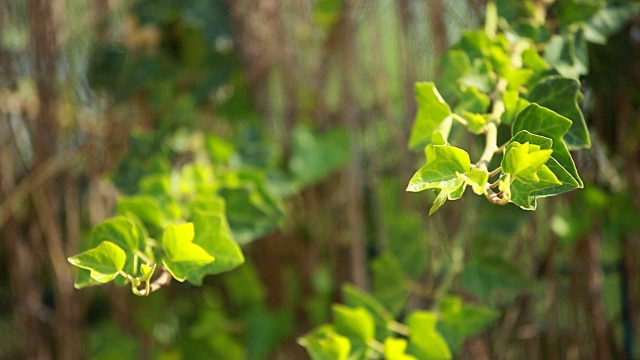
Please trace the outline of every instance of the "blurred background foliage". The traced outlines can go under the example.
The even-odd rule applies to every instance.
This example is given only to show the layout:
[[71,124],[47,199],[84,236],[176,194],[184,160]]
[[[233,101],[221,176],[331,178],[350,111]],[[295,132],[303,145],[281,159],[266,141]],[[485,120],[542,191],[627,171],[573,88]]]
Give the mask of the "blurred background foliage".
[[[436,307],[461,310],[440,328],[459,359],[640,359],[640,217],[640,130],[640,18],[626,7],[631,1],[566,0],[554,1],[497,1],[502,19],[523,33],[544,37],[557,32],[558,55],[567,74],[582,75],[585,112],[593,147],[574,154],[586,189],[540,202],[536,213],[522,211],[513,206],[497,207],[471,195],[427,217],[434,194],[406,194],[403,190],[421,158],[406,148],[415,108],[412,84],[439,76],[438,57],[467,30],[481,25],[485,3],[480,0],[378,1],[332,0],[133,0],[10,0],[0,4],[0,359],[119,359],[299,359],[308,356],[295,338],[330,319],[331,303],[345,300],[341,288],[346,282],[371,293],[398,319],[413,309]],[[208,176],[216,176],[235,238],[242,244],[247,262],[228,274],[207,277],[202,288],[176,282],[147,298],[134,298],[127,289],[111,285],[79,291],[73,289],[74,272],[64,259],[81,249],[91,227],[114,214],[119,195],[150,194],[164,214],[171,214],[172,203],[158,195],[176,172],[182,173],[182,191],[208,185]],[[534,11],[538,2],[551,6],[544,27],[515,22],[520,13]],[[563,37],[560,25],[579,26],[578,20],[597,13],[602,16],[585,28],[584,39]],[[469,314],[477,308],[489,309],[495,321],[479,335]],[[457,309],[462,298],[468,308]]]

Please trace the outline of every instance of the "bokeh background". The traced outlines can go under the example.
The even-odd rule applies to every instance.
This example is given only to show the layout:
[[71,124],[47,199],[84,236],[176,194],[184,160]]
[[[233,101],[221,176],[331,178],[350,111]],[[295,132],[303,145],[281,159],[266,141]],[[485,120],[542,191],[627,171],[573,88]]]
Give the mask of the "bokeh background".
[[[406,148],[415,110],[413,83],[438,77],[438,59],[465,30],[481,27],[485,3],[481,0],[5,0],[0,2],[0,359],[304,359],[307,355],[295,339],[329,318],[330,304],[340,300],[340,286],[348,282],[372,293],[392,310],[426,308],[446,292],[494,309],[500,316],[484,333],[467,339],[456,357],[462,359],[640,359],[640,16],[630,13],[620,15],[623,24],[606,44],[588,44],[589,74],[583,78],[583,107],[594,146],[574,154],[586,188],[554,199],[543,199],[536,212],[525,212],[512,205],[498,207],[470,194],[428,217],[434,193],[406,194],[406,183],[424,159]],[[171,172],[203,153],[224,166],[249,170],[255,176],[246,191],[226,194],[230,222],[248,262],[231,273],[208,277],[201,288],[176,282],[147,298],[135,298],[128,289],[112,285],[74,290],[74,270],[65,258],[77,253],[92,226],[113,215],[117,196],[137,193],[143,175]],[[617,1],[559,0],[546,3],[613,3]]]

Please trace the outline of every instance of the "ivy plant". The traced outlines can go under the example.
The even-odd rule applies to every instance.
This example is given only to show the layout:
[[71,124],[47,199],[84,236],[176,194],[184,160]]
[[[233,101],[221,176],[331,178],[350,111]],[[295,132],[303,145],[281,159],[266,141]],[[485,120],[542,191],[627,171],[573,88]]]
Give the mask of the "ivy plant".
[[[539,198],[557,195],[584,186],[569,151],[590,147],[590,140],[584,117],[579,104],[582,98],[579,81],[574,75],[581,74],[566,71],[564,60],[554,57],[556,36],[549,36],[542,40],[505,26],[499,29],[497,25],[498,9],[491,1],[487,7],[487,25],[485,29],[464,33],[460,41],[451,47],[444,57],[442,63],[443,74],[438,84],[431,82],[419,82],[415,87],[418,109],[409,143],[411,149],[425,149],[426,163],[409,181],[407,191],[415,192],[431,189],[437,190],[438,194],[430,212],[434,213],[448,200],[460,200],[467,187],[492,203],[503,205],[512,203],[526,210],[535,210]],[[448,143],[453,127],[463,127],[473,135],[484,138],[484,145],[480,156],[472,161],[467,150]],[[579,33],[581,28],[576,27],[573,33]],[[506,5],[500,9],[506,11],[510,8]]]

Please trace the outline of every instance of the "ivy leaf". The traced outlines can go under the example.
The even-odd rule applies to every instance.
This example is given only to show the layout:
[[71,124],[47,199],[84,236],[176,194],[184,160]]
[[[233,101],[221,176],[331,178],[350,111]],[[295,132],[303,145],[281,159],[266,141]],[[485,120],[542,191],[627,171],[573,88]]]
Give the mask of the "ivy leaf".
[[447,137],[452,123],[450,107],[443,99],[436,88],[433,82],[419,82],[415,84],[415,93],[418,109],[409,142],[410,149],[418,149],[423,147],[428,144],[433,132],[438,129],[441,130],[445,138]]
[[580,91],[580,83],[574,79],[553,76],[544,79],[535,86],[528,96],[529,101],[540,105],[556,112],[572,121],[572,125],[569,130],[564,136],[564,140],[569,150],[584,148],[589,148],[591,144],[589,135],[584,117],[578,103]]
[[407,343],[406,339],[387,337],[384,342],[384,359],[389,360],[418,360],[413,356],[406,354]]
[[101,283],[106,283],[114,279],[124,267],[126,259],[125,251],[111,241],[104,241],[96,247],[69,258],[68,261],[72,264],[83,269],[89,270],[91,279]]
[[194,238],[194,227],[193,223],[185,223],[178,225],[169,225],[165,230],[163,236],[163,247],[167,256],[163,259],[163,263],[172,276],[181,282],[185,281],[189,272],[204,266],[214,261],[214,258],[206,252],[203,248],[192,242]]
[[375,337],[375,326],[373,318],[369,312],[365,308],[361,307],[353,308],[339,304],[332,305],[332,312],[334,321],[334,325],[337,332],[347,337],[356,342],[366,343]]
[[466,119],[468,124],[467,129],[471,132],[475,134],[480,134],[484,132],[484,127],[488,120],[488,115],[484,115],[463,111],[462,116]]
[[528,101],[520,97],[518,90],[509,90],[504,93],[503,97],[503,101],[505,106],[505,110],[501,117],[501,122],[506,125],[511,125],[516,118],[518,114],[530,104]]
[[474,192],[479,195],[483,195],[486,191],[485,186],[489,178],[489,174],[487,170],[480,169],[473,167],[467,172],[462,174],[458,174],[458,177],[462,179],[467,185],[471,185]]
[[511,195],[510,201],[526,210],[536,210],[536,199],[539,197],[543,197],[540,193],[541,190],[557,186],[562,184],[555,175],[548,167],[543,165],[542,167],[537,170],[534,176],[536,178],[536,182],[524,181],[519,178],[512,182],[510,187]]
[[473,87],[467,87],[460,95],[460,99],[456,107],[456,112],[462,114],[463,112],[478,113],[485,113],[490,105],[490,98],[485,94],[480,92],[477,88]]
[[548,43],[545,50],[544,59],[564,77],[573,78],[578,78],[588,72],[588,59],[587,46],[583,29],[579,28],[576,32],[567,32],[561,35],[554,35]]
[[437,317],[435,313],[424,311],[415,311],[407,318],[407,322],[410,332],[409,336],[410,342],[408,352],[413,355],[422,360],[444,360],[453,358],[451,352],[446,342],[440,333],[436,329]]
[[[554,159],[555,153],[553,152],[551,157],[545,165],[550,170],[551,170],[560,184],[555,186],[542,188],[527,194],[527,196],[543,197],[556,195],[580,187],[580,185],[575,178]],[[516,141],[521,143],[528,142],[540,146],[541,149],[552,149],[554,141],[547,137],[533,134],[525,130],[522,130],[512,137],[511,141]],[[519,201],[518,205],[525,204],[528,209],[535,209],[535,200],[530,203],[522,201],[516,200]],[[515,199],[519,198],[517,194]],[[512,198],[514,195],[512,192]]]
[[240,248],[233,238],[225,215],[224,202],[217,212],[210,212],[196,211],[193,219],[195,230],[195,236],[193,242],[199,246],[216,260],[207,265],[189,272],[188,277],[189,282],[196,285],[201,285],[204,276],[211,274],[216,274],[232,270],[244,262],[244,257]]
[[313,360],[347,360],[348,357],[351,350],[351,344],[348,338],[337,333],[331,325],[324,325],[317,328],[310,333],[298,339],[298,343],[302,346],[306,348]]
[[138,195],[136,196],[128,196],[118,199],[116,210],[118,214],[125,215],[129,212],[136,216],[145,223],[154,226],[158,228],[162,228],[165,222],[164,215],[157,200],[151,196],[145,195]]
[[376,330],[376,339],[381,341],[391,334],[386,325],[393,320],[393,316],[377,299],[370,295],[349,284],[347,284],[342,287],[342,292],[345,304],[351,307],[361,307],[367,310],[373,318]]
[[[135,274],[137,270],[134,265],[134,255],[137,250],[144,251],[145,241],[145,236],[139,226],[129,219],[123,216],[119,216],[106,220],[99,224],[92,230],[89,242],[89,248],[95,247],[104,241],[107,240],[117,245],[125,252],[126,258],[123,269],[126,273]],[[91,278],[86,270],[80,270],[75,281],[75,287],[80,288],[97,284],[91,280]],[[122,277],[115,278],[116,284],[121,286],[126,283],[126,279]]]
[[289,162],[289,166],[298,186],[303,187],[307,185],[315,183],[321,180],[348,164],[351,158],[350,135],[344,128],[336,127],[322,133],[318,132],[307,126],[300,126],[295,128],[292,137],[293,145],[291,158]]
[[472,61],[472,65],[470,70],[458,80],[460,85],[465,88],[468,87],[474,87],[484,93],[489,93],[496,83],[496,74],[494,73],[492,63],[487,59],[481,58],[477,58]]
[[438,87],[441,91],[442,96],[448,101],[454,101],[459,93],[458,79],[471,69],[471,63],[468,54],[461,50],[450,49],[443,57],[441,62],[442,74],[438,82]]
[[[548,109],[542,107],[536,104],[531,104],[518,115],[518,116],[512,127],[512,134],[516,134],[520,131],[525,130],[533,134],[539,135],[553,140],[552,148],[553,152],[551,158],[555,160],[572,177],[572,181],[564,178],[564,172],[550,166],[549,167],[563,184],[578,183],[576,187],[582,187],[583,183],[579,176],[574,162],[568,149],[563,140],[564,136],[572,124],[570,120]],[[570,190],[560,185],[555,194]]]
[[407,280],[399,262],[391,253],[385,252],[384,254],[372,261],[371,265],[373,278],[373,294],[394,316],[398,315],[404,306],[408,298],[408,289],[406,284]]
[[437,328],[442,334],[453,351],[455,353],[459,352],[465,339],[478,334],[485,329],[499,317],[499,313],[492,309],[482,306],[463,304],[460,297],[446,297],[442,300],[440,308],[440,318],[437,324]]
[[518,179],[523,182],[531,182],[535,183],[541,180],[537,176],[538,171],[550,159],[553,150],[542,150],[538,145],[527,143],[521,144],[512,140],[507,147],[501,163],[503,173],[512,175],[514,179]]
[[608,4],[597,11],[588,21],[585,28],[585,37],[587,41],[602,45],[606,44],[608,37],[617,32],[620,28],[626,24],[629,19],[640,11],[640,4],[631,2],[627,4]]
[[[432,151],[427,151],[428,157],[426,165],[416,172],[410,181],[406,191],[417,192],[429,189],[454,190],[458,188],[462,180],[458,178],[458,173],[467,173],[470,169],[470,159],[468,153],[462,149],[447,145],[430,145]],[[429,155],[432,155],[430,160]]]

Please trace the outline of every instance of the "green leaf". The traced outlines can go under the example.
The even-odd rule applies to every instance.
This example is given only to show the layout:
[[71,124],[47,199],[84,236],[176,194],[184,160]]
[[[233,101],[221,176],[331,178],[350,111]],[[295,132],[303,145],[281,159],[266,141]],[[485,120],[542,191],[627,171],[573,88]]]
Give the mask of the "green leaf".
[[349,284],[342,285],[342,292],[345,304],[351,307],[361,307],[367,310],[371,315],[375,323],[376,331],[376,339],[381,341],[391,334],[387,327],[389,322],[393,321],[393,316],[377,299],[370,295]]
[[542,150],[538,145],[527,143],[521,144],[517,142],[511,141],[508,145],[501,163],[502,169],[505,174],[509,174],[523,182],[531,182],[535,183],[541,180],[537,176],[538,171],[550,159],[553,150]]
[[136,216],[145,223],[154,226],[158,228],[162,228],[165,222],[164,215],[157,200],[151,196],[145,195],[137,195],[135,196],[128,196],[118,199],[116,210],[118,214],[125,215],[130,212]]
[[438,89],[440,89],[442,95],[446,101],[453,101],[457,98],[459,91],[458,79],[471,69],[471,63],[468,55],[464,51],[460,50],[451,49],[446,52],[441,61],[442,75],[437,84]]
[[542,167],[537,170],[534,176],[537,180],[535,182],[527,181],[523,181],[518,178],[510,186],[511,196],[510,201],[526,210],[536,210],[536,199],[540,197],[539,192],[545,189],[554,187],[562,184],[555,175],[548,167],[543,165]]
[[[542,107],[536,104],[531,104],[520,113],[517,118],[512,127],[512,134],[515,134],[522,130],[551,139],[553,142],[552,148],[553,152],[551,158],[557,161],[560,166],[566,170],[578,185],[577,187],[582,187],[583,183],[579,176],[574,162],[568,149],[563,140],[564,136],[572,124],[570,120],[548,109]],[[555,171],[549,164],[549,167],[563,184],[569,184],[570,182],[564,180],[563,175],[561,171]],[[558,193],[570,190],[559,185],[557,189]]]
[[72,264],[83,269],[89,270],[91,279],[101,283],[106,283],[112,280],[123,270],[126,259],[126,254],[119,246],[110,241],[104,241],[96,247],[69,258],[68,261]]
[[544,79],[535,86],[528,96],[528,100],[554,111],[572,121],[572,125],[569,130],[564,136],[564,140],[569,150],[591,147],[590,138],[584,117],[578,104],[578,100],[580,96],[580,84],[577,80],[555,76]]
[[196,211],[193,218],[195,230],[195,236],[193,242],[199,246],[216,260],[207,265],[189,272],[187,279],[193,284],[201,286],[204,276],[211,274],[216,274],[232,270],[244,262],[244,257],[240,248],[233,238],[225,215],[223,202],[222,208],[215,212]]
[[[131,220],[123,216],[118,216],[113,218],[106,220],[96,226],[92,230],[88,247],[92,248],[97,246],[106,240],[110,241],[120,247],[125,252],[126,258],[123,271],[129,274],[135,274],[137,270],[134,265],[134,255],[137,250],[144,251],[145,243],[145,236],[139,227]],[[76,287],[82,287],[96,285],[90,279],[89,273],[84,270],[80,270],[76,279]],[[125,284],[126,280],[119,276],[116,280],[116,284],[121,286]]]
[[387,337],[384,342],[384,360],[418,360],[413,356],[406,354],[407,343],[406,339]]
[[423,147],[428,144],[432,137],[432,133],[436,130],[441,130],[445,138],[447,137],[451,126],[451,110],[449,106],[440,95],[433,82],[419,82],[415,84],[415,93],[418,109],[409,142],[410,149],[418,149]]
[[458,353],[462,348],[464,340],[480,333],[485,330],[488,326],[499,318],[500,314],[495,310],[482,306],[463,304],[460,298],[456,297],[445,297],[442,301],[440,307],[440,318],[437,324],[437,328],[447,341],[454,353]]
[[375,337],[375,324],[372,315],[363,307],[352,308],[339,304],[332,305],[333,322],[337,332],[351,339],[349,340],[366,343]]
[[461,93],[459,102],[454,110],[458,113],[463,114],[463,112],[478,113],[485,113],[490,105],[490,99],[487,95],[482,93],[474,87],[469,87]]
[[519,113],[527,107],[530,103],[526,100],[520,97],[519,92],[515,90],[508,90],[503,95],[503,100],[505,107],[505,111],[501,117],[501,122],[506,125],[511,125],[516,118]]
[[[450,191],[445,190],[441,190],[436,197],[436,198],[429,211],[429,216],[430,216],[440,209],[440,207],[445,203],[448,198]],[[461,184],[463,186],[464,184],[465,183]]]
[[423,311],[413,311],[406,320],[410,331],[409,335],[410,343],[408,353],[415,355],[418,359],[425,360],[444,360],[453,358],[451,352],[445,340],[436,329],[437,315],[431,312]]
[[588,73],[588,61],[587,46],[583,29],[579,27],[578,31],[566,32],[560,35],[554,35],[548,43],[545,50],[544,59],[564,77],[573,78],[577,78]]
[[[580,187],[580,185],[566,169],[565,169],[553,158],[554,154],[552,156],[546,164],[546,167],[553,172],[560,184],[552,187],[540,189],[532,192],[526,196],[532,195],[539,197],[553,196]],[[550,138],[530,133],[530,132],[523,130],[512,137],[511,141],[516,141],[521,143],[528,142],[540,146],[541,149],[552,149],[553,146],[553,142]],[[526,207],[531,209],[531,206],[535,207],[535,201],[533,201]],[[526,204],[526,202],[518,200],[520,204]]]
[[373,276],[373,294],[395,317],[403,308],[409,296],[407,285],[407,280],[397,259],[387,252],[372,261],[371,265]]
[[549,64],[542,58],[535,47],[530,47],[523,51],[522,55],[523,67],[539,72],[542,72],[550,68]]
[[587,41],[594,43],[603,45],[607,43],[607,38],[614,34],[623,26],[627,23],[629,19],[640,11],[640,4],[631,2],[627,4],[608,4],[604,7],[600,8],[588,21],[585,30],[585,37]]
[[427,164],[415,173],[408,185],[407,191],[416,192],[422,191],[428,189],[454,190],[458,188],[461,180],[457,177],[458,173],[467,173],[470,169],[470,161],[468,153],[462,149],[447,145],[430,145],[432,152],[431,159],[427,157]]
[[302,187],[319,181],[348,164],[351,158],[351,154],[349,133],[343,128],[337,127],[324,132],[315,131],[306,126],[298,126],[294,131],[292,137],[292,155],[289,164],[291,171],[298,186]]
[[468,172],[458,175],[467,185],[471,185],[474,192],[479,195],[483,195],[486,191],[485,186],[489,178],[489,174],[486,170],[473,167]]
[[313,360],[347,360],[348,357],[351,350],[351,345],[349,339],[337,333],[331,325],[324,325],[317,328],[310,333],[298,339],[298,343],[306,349]]
[[464,88],[469,87],[474,87],[484,93],[489,93],[495,86],[497,77],[493,70],[493,67],[491,63],[488,59],[481,58],[477,58],[472,61],[472,65],[470,70],[458,80],[460,85]]
[[466,264],[460,278],[463,288],[479,297],[482,301],[489,301],[493,297],[504,303],[510,302],[512,298],[528,288],[531,282],[524,275],[518,266],[501,257],[482,255],[475,255]]
[[163,263],[172,276],[181,282],[185,281],[189,272],[204,266],[214,261],[214,258],[206,252],[203,248],[192,242],[194,239],[194,223],[185,223],[178,225],[169,225],[164,231],[162,243],[166,254]]
[[488,115],[484,115],[472,113],[466,111],[462,111],[462,116],[466,119],[468,124],[467,129],[471,132],[475,134],[480,134],[484,132],[484,127],[487,122],[489,117]]

